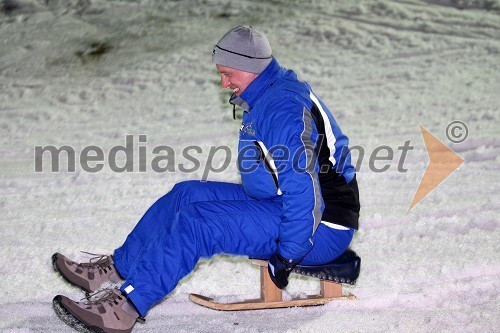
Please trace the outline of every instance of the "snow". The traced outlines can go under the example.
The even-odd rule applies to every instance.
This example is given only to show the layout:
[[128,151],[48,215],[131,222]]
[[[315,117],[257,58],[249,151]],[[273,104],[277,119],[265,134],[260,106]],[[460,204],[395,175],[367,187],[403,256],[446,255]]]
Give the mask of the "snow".
[[[177,164],[193,167],[180,153],[176,158],[174,172],[139,171],[138,159],[134,160],[134,172],[114,173],[106,162],[102,172],[85,172],[78,163],[75,172],[68,172],[62,157],[60,172],[50,172],[48,161],[44,159],[44,172],[35,172],[35,146],[72,146],[78,154],[87,146],[99,145],[107,156],[112,146],[125,145],[126,135],[133,135],[137,155],[140,146],[146,147],[148,164],[155,146],[168,145],[178,152],[192,144],[204,149],[199,156],[204,167],[211,147],[226,145],[235,153],[240,121],[235,121],[210,58],[212,46],[228,28],[247,23],[267,33],[279,62],[305,79],[332,110],[353,145],[363,146],[364,152],[358,176],[362,206],[361,226],[351,246],[362,258],[362,271],[356,286],[344,288],[359,300],[334,302],[320,307],[229,313],[212,311],[190,303],[187,294],[193,292],[228,300],[258,297],[259,272],[243,258],[221,256],[200,263],[195,272],[181,282],[173,294],[151,310],[144,325],[136,324],[136,332],[430,332],[494,332],[500,330],[499,188],[500,22],[500,1],[478,0],[316,1],[245,1],[207,0],[175,1],[148,0],[78,1],[4,0],[0,16],[0,224],[0,330],[8,332],[72,332],[55,315],[50,301],[58,293],[78,300],[83,294],[63,281],[51,268],[50,255],[59,251],[73,258],[85,258],[80,249],[105,254],[118,247],[149,205],[181,180],[202,178],[204,169],[191,173],[180,172]],[[466,162],[412,210],[407,210],[428,162],[419,123],[462,156]],[[369,157],[378,146],[388,146],[395,152],[388,171],[378,173],[370,168]],[[311,294],[319,290],[317,282],[303,277],[293,277],[285,297]],[[469,136],[463,143],[451,144],[444,134],[447,124],[459,119],[468,125]],[[231,163],[223,173],[210,172],[207,179],[239,182],[233,154]],[[401,146],[409,139],[413,147],[403,164],[408,172],[397,172]],[[215,155],[214,166],[223,164],[223,155]],[[147,143],[137,143],[141,134],[147,134]],[[374,163],[379,169],[385,162]]]

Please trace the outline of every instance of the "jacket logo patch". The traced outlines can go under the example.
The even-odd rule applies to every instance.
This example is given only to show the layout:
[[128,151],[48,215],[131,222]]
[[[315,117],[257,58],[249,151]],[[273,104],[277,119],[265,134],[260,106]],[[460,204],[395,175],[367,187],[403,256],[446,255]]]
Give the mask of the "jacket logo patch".
[[241,129],[240,127],[240,132],[246,133],[251,136],[255,136],[256,134],[254,128],[253,130],[253,125],[255,121],[255,120],[251,122],[246,124],[242,124]]

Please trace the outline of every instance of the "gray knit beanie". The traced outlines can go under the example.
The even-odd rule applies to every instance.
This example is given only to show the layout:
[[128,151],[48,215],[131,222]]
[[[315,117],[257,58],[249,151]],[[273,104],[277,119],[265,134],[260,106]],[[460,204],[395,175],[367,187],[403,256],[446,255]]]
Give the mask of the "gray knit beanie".
[[212,54],[212,61],[213,63],[252,73],[261,73],[269,64],[272,60],[272,49],[265,35],[257,30],[250,26],[239,26],[227,32],[218,42],[214,47]]

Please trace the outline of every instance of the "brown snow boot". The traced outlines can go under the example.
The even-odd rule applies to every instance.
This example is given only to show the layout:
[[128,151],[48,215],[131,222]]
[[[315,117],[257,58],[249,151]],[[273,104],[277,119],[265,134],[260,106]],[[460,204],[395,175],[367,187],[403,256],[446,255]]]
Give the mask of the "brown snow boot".
[[107,282],[118,283],[123,281],[116,269],[114,265],[112,256],[106,255],[101,255],[84,252],[83,253],[94,255],[89,261],[88,263],[78,263],[70,260],[60,253],[55,253],[52,257],[53,268],[58,272],[69,282],[74,285],[79,287],[88,292],[93,292],[98,289],[103,283]]
[[83,302],[75,302],[64,296],[60,295],[56,296],[53,300],[53,305],[56,313],[60,319],[73,328],[80,332],[130,333],[137,321],[144,322],[133,305],[119,289],[103,289],[85,298]]

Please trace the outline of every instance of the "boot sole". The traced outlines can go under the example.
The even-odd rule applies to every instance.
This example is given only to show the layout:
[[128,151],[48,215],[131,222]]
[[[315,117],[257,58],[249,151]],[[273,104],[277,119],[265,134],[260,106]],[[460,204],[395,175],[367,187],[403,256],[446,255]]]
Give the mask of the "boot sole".
[[84,322],[78,318],[65,307],[64,306],[61,301],[62,298],[61,295],[56,295],[52,301],[54,310],[55,310],[56,314],[63,322],[77,331],[81,333],[128,333],[132,332],[132,328],[124,330],[110,329],[110,328],[105,331],[101,328],[94,326],[89,325]]
[[83,333],[105,333],[103,330],[97,327],[89,326],[80,320],[76,317],[68,310],[61,304],[61,296],[57,294],[54,298],[52,302],[56,314],[63,322],[77,331]]
[[76,287],[83,291],[86,295],[90,294],[92,291],[86,289],[73,283],[68,279],[66,277],[61,271],[56,264],[57,258],[57,253],[56,253],[51,256],[52,264],[52,265],[55,271],[69,284],[74,287]]

